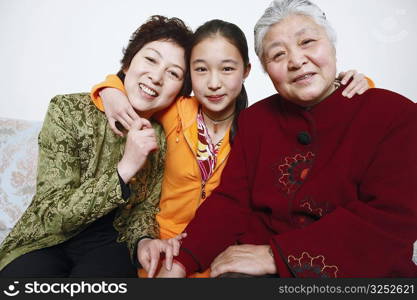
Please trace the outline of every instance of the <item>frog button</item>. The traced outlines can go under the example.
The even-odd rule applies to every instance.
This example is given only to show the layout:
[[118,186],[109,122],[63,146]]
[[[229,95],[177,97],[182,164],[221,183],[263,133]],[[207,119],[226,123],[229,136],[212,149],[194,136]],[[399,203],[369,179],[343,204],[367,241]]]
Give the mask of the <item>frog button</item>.
[[132,209],[133,205],[130,203],[126,205],[125,208],[129,210]]
[[132,177],[129,182],[130,183],[134,184],[134,182],[135,184],[137,180],[136,177]]

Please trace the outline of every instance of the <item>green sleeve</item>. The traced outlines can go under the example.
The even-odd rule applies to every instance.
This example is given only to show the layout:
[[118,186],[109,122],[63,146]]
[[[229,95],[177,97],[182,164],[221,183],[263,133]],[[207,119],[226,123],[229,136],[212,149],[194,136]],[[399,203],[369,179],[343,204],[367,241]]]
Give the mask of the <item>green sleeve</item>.
[[[80,137],[77,133],[88,127],[86,122],[94,122],[88,114],[83,112],[81,103],[71,103],[75,100],[64,96],[56,96],[50,103],[43,127],[39,136],[39,153],[38,172],[36,192],[31,204],[7,238],[2,248],[9,249],[26,247],[30,250],[42,248],[61,242],[78,233],[89,224],[127,201],[122,199],[121,191],[115,163],[114,167],[104,168],[99,172],[88,166],[91,162],[103,159],[98,154],[96,149],[85,150],[82,145],[85,141],[84,136]],[[106,147],[100,150],[101,156],[106,156]],[[82,167],[83,163],[88,167]]]
[[121,234],[119,240],[126,241],[133,261],[135,261],[136,247],[139,240],[145,237],[155,238],[159,238],[159,228],[156,219],[156,215],[159,211],[159,202],[164,171],[166,148],[166,140],[162,129],[159,125],[154,127],[158,136],[159,150],[151,154],[149,157],[142,174],[138,176],[138,181],[132,185],[132,191],[139,199],[138,204],[132,208],[127,218],[126,229]]

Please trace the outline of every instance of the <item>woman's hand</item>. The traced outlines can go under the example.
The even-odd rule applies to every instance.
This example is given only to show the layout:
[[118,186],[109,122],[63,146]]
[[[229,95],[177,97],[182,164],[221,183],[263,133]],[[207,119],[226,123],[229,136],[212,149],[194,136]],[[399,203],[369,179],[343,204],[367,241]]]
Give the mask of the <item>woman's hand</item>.
[[179,250],[181,243],[181,239],[185,238],[187,233],[183,233],[171,239],[143,239],[139,241],[138,246],[137,254],[138,260],[142,266],[147,272],[149,279],[153,277],[157,269],[161,253],[165,253],[165,263],[164,263],[166,271],[171,271],[173,263],[173,256],[177,256],[179,254]]
[[271,254],[269,245],[233,245],[235,246],[230,246],[224,251],[218,255],[211,265],[211,277],[216,277],[224,273],[232,272],[248,274],[249,275],[260,276],[268,274],[276,274],[277,271],[274,259]]
[[116,122],[119,122],[126,130],[130,130],[132,125],[134,121],[140,120],[140,118],[131,105],[126,95],[117,89],[113,88],[104,88],[99,92],[105,111],[106,116],[110,125],[110,127],[114,133],[120,136],[124,136],[123,132],[116,127]]
[[350,99],[351,98],[356,94],[360,95],[362,94],[370,88],[368,81],[362,73],[359,73],[355,70],[350,70],[346,72],[341,72],[337,78],[337,79],[341,81],[342,85],[346,85],[349,80],[353,77],[353,79],[350,83],[344,90],[342,93],[342,95]]
[[118,164],[117,169],[119,174],[125,183],[126,183],[143,167],[150,152],[157,150],[158,146],[155,132],[148,120],[144,119],[141,119],[133,122],[131,128],[128,133],[123,156]]

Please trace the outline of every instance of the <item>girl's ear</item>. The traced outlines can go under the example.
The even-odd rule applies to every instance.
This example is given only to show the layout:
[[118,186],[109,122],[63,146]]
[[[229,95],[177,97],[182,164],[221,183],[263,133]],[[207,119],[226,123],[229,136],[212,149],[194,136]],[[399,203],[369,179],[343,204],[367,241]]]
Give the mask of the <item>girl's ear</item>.
[[251,69],[251,64],[249,63],[246,67],[245,71],[243,75],[244,80],[245,79],[249,76]]

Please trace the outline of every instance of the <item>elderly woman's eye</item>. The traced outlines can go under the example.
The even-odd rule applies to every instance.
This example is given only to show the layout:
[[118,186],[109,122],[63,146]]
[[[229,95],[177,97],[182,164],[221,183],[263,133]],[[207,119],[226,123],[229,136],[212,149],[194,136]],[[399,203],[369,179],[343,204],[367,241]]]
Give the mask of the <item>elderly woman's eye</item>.
[[279,52],[273,55],[273,60],[276,60],[282,57],[282,55],[283,57],[285,53],[283,52]]
[[301,44],[304,45],[310,44],[311,43],[315,41],[312,39],[305,39],[307,40],[303,40]]

